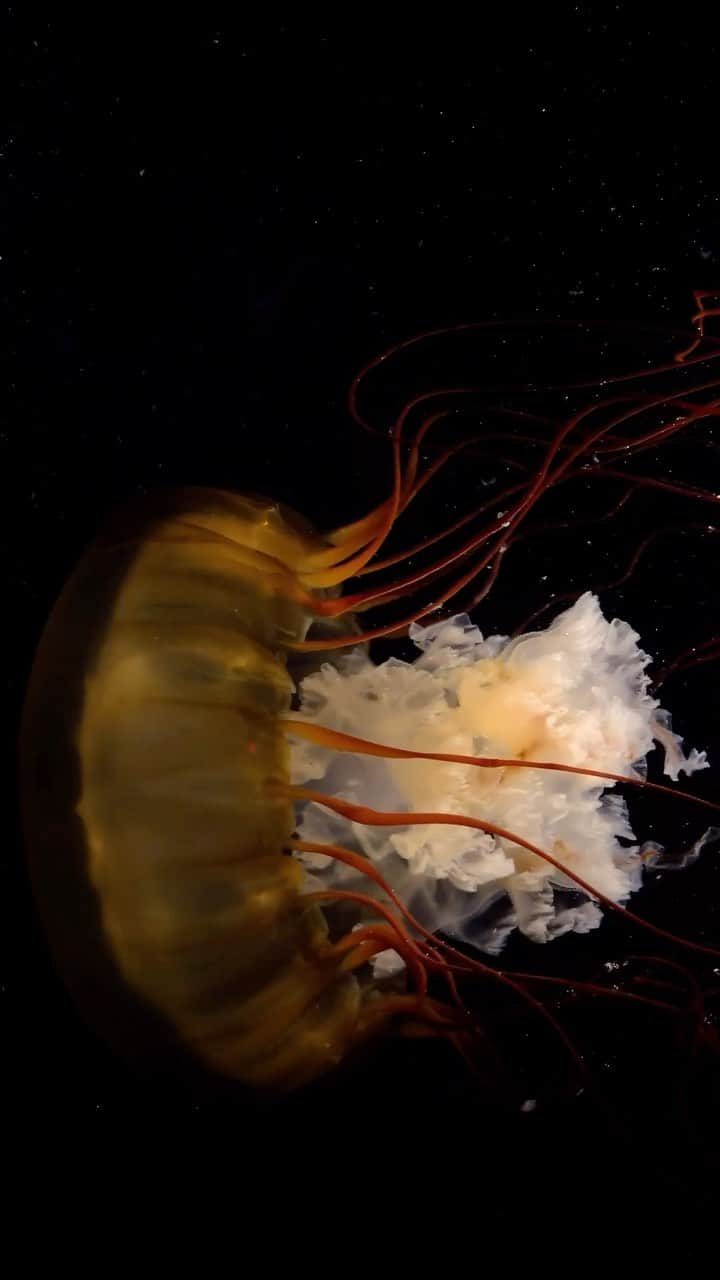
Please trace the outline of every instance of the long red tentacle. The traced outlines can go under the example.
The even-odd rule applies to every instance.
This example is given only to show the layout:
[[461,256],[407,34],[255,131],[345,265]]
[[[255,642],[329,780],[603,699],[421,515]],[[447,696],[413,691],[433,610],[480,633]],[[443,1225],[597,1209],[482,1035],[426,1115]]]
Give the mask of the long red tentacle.
[[627,775],[551,761],[537,761],[515,758],[476,756],[454,753],[433,752],[389,746],[297,718],[284,718],[278,723],[285,732],[326,747],[343,752],[352,752],[389,759],[424,760],[424,759],[488,769],[509,767],[581,775],[625,784],[678,798],[720,812],[720,804],[674,787]]
[[635,913],[615,902],[567,865],[532,842],[502,826],[469,816],[431,811],[427,812],[381,811],[320,792],[310,788],[290,786],[287,791],[292,798],[312,801],[337,813],[351,821],[373,826],[438,825],[450,825],[470,827],[509,841],[527,850],[566,876],[590,896],[635,925],[678,946],[714,957],[720,956],[720,949],[675,934],[642,918]]

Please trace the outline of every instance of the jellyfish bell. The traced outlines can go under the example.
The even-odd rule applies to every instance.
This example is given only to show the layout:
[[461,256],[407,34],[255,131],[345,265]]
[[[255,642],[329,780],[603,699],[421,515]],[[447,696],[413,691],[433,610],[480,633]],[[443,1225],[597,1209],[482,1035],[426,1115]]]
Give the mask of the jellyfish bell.
[[[603,907],[624,912],[651,855],[635,837],[617,783],[644,786],[639,766],[654,742],[661,742],[670,779],[706,766],[702,751],[684,753],[648,684],[647,661],[629,624],[605,616],[592,591],[576,592],[549,624],[486,637],[458,606],[492,600],[513,556],[525,555],[558,519],[551,503],[564,486],[616,483],[624,496],[668,494],[701,506],[716,496],[636,462],[717,412],[717,383],[702,365],[716,354],[702,346],[687,355],[680,387],[575,386],[576,404],[568,404],[566,386],[522,385],[518,406],[501,383],[490,393],[462,383],[420,390],[394,415],[389,434],[391,484],[374,507],[324,537],[272,501],[192,488],[150,497],[111,524],[82,560],[49,620],[31,676],[20,742],[24,822],[34,885],[59,968],[90,1021],[113,1043],[141,1057],[168,1043],[202,1069],[255,1089],[291,1089],[316,1078],[394,1028],[447,1038],[465,1050],[475,1025],[456,984],[482,974],[564,1033],[522,976],[489,963],[513,929],[538,942],[598,927]],[[394,551],[387,540],[456,466],[466,470],[492,455],[498,481],[408,550]],[[407,631],[420,656],[379,661],[366,644]],[[478,397],[499,401],[483,411],[478,434],[465,431],[464,410],[477,415]],[[361,422],[358,379],[350,392],[350,413]],[[671,359],[651,370],[660,381],[676,368]]]

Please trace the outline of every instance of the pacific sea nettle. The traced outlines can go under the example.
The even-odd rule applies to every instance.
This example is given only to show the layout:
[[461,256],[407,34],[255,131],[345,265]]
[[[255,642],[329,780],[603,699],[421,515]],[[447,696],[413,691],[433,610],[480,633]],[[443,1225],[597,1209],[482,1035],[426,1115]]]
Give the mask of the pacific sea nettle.
[[[79,563],[50,616],[33,665],[20,736],[23,818],[34,889],[58,969],[91,1024],[125,1055],[141,1059],[176,1048],[205,1070],[255,1088],[286,1090],[313,1079],[369,1041],[393,1031],[447,1037],[471,1059],[483,986],[471,997],[474,978],[490,982],[566,1036],[542,995],[554,979],[504,970],[495,959],[514,930],[537,942],[596,929],[610,907],[677,946],[715,957],[715,948],[642,921],[625,906],[650,865],[690,864],[715,831],[700,825],[690,849],[665,851],[635,837],[620,785],[668,790],[644,781],[643,760],[657,743],[670,781],[708,767],[703,751],[683,750],[647,672],[649,660],[629,623],[605,616],[592,582],[564,584],[514,636],[482,634],[484,612],[511,572],[506,562],[531,560],[541,538],[561,526],[611,528],[614,515],[639,495],[695,508],[704,531],[717,494],[663,471],[664,451],[718,415],[720,346],[704,332],[713,299],[698,294],[693,341],[668,349],[640,372],[618,371],[606,341],[603,378],[566,375],[597,342],[592,326],[563,329],[564,377],[541,377],[544,329],[534,328],[537,368],[515,382],[453,380],[421,387],[394,416],[388,432],[389,481],[385,498],[359,518],[323,536],[275,501],[192,487],[150,495],[112,518]],[[387,364],[421,352],[427,383],[430,351],[497,338],[497,326],[463,326],[414,338],[366,365],[349,389],[349,414],[368,429],[358,406]],[[449,473],[466,477],[474,495],[446,526],[425,528],[418,544],[390,549],[409,506],[415,511]],[[407,636],[415,650],[380,660],[367,641]],[[627,579],[667,520],[628,546]],[[562,501],[579,488],[595,496],[559,521]],[[679,654],[675,666],[715,656],[711,635],[693,655]],[[634,992],[627,997],[673,1010],[672,1002]],[[603,985],[574,983],[599,995]]]

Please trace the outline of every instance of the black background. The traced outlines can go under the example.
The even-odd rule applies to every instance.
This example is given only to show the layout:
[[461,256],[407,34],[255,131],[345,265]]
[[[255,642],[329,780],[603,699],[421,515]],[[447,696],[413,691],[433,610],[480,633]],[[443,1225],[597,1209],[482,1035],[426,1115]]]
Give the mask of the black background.
[[[1,285],[10,330],[7,373],[10,405],[0,442],[7,522],[6,570],[8,722],[14,729],[34,645],[56,592],[102,517],[116,502],[159,485],[197,483],[273,494],[325,527],[359,514],[387,490],[384,442],[353,427],[344,408],[345,387],[358,366],[392,342],[429,327],[476,319],[521,320],[502,352],[503,376],[523,366],[528,319],[589,319],[621,334],[619,364],[631,369],[667,346],[648,324],[670,335],[688,325],[692,288],[720,286],[720,187],[716,157],[718,44],[711,32],[643,21],[642,5],[560,4],[536,14],[411,17],[392,26],[371,16],[230,19],[204,11],[163,24],[116,17],[105,23],[8,16],[10,107],[1,149],[7,221]],[[441,1046],[382,1051],[356,1071],[263,1119],[276,1131],[312,1125],[320,1143],[340,1125],[352,1145],[365,1124],[404,1125],[457,1168],[469,1161],[499,1222],[511,1213],[504,1195],[514,1177],[553,1171],[541,1203],[554,1206],[552,1186],[563,1183],[564,1211],[576,1219],[608,1193],[652,1215],[658,1203],[672,1203],[683,1249],[693,1249],[718,1172],[718,1105],[712,1065],[681,1067],[662,1033],[594,1012],[578,1026],[584,1049],[612,1100],[613,1122],[601,1105],[568,1095],[528,1113],[467,1078]],[[145,1088],[129,1078],[79,1022],[53,977],[35,924],[17,840],[3,854],[5,930],[10,946],[2,997],[11,1045],[8,1108],[17,1116],[72,1114],[90,1124],[170,1109],[188,1125],[241,1104],[225,1096],[202,1103]],[[661,659],[718,628],[714,540],[679,534],[651,550],[624,591],[603,595],[603,605],[629,619]],[[709,508],[648,499],[602,540],[565,530],[525,563],[520,552],[477,622],[489,632],[514,626],[543,598],[538,583],[547,571],[558,594],[608,580],[647,528],[713,517]],[[667,928],[717,939],[719,874],[710,857],[686,876],[657,879],[634,905]],[[714,668],[706,665],[666,686],[678,726],[695,744],[719,750]],[[613,920],[591,939],[558,943],[554,958],[517,960],[575,975],[628,954],[643,941]],[[712,424],[704,424],[671,463],[684,480],[720,489]],[[422,359],[383,376],[374,391],[379,427],[427,375]],[[466,463],[408,529],[416,538],[474,493]],[[671,842],[698,831],[697,813],[644,807],[642,834]],[[463,350],[474,380],[498,375],[496,329]],[[525,1029],[528,1097],[542,1080],[547,1046]],[[553,377],[577,378],[573,344],[552,330]],[[577,498],[554,519],[587,514]],[[714,784],[703,777],[692,786],[710,796]]]

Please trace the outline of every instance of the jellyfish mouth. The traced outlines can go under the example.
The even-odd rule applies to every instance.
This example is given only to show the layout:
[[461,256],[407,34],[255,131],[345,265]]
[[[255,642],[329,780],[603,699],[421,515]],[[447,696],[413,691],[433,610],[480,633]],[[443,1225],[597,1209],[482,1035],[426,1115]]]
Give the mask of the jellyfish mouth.
[[[297,834],[306,843],[338,843],[355,849],[382,868],[382,875],[428,930],[445,933],[480,950],[497,954],[514,929],[536,942],[547,942],[568,932],[584,933],[600,925],[601,907],[571,879],[573,872],[613,903],[624,903],[640,886],[646,860],[633,832],[626,802],[611,779],[523,766],[478,769],[461,763],[381,758],[337,751],[310,741],[290,738],[292,783],[358,804],[395,812],[435,811],[481,819],[546,851],[572,874],[566,875],[505,835],[454,825],[365,826],[313,802],[298,803]],[[704,752],[684,752],[666,714],[649,692],[648,658],[629,623],[604,618],[597,598],[588,591],[544,629],[515,637],[484,637],[465,614],[409,633],[420,653],[413,663],[393,658],[377,665],[359,648],[305,676],[299,684],[297,720],[409,750],[489,756],[593,769],[637,780],[644,776],[645,757],[659,743],[665,754],[665,772],[672,778],[708,767]],[[310,888],[352,887],[358,873],[322,854],[302,853]]]

